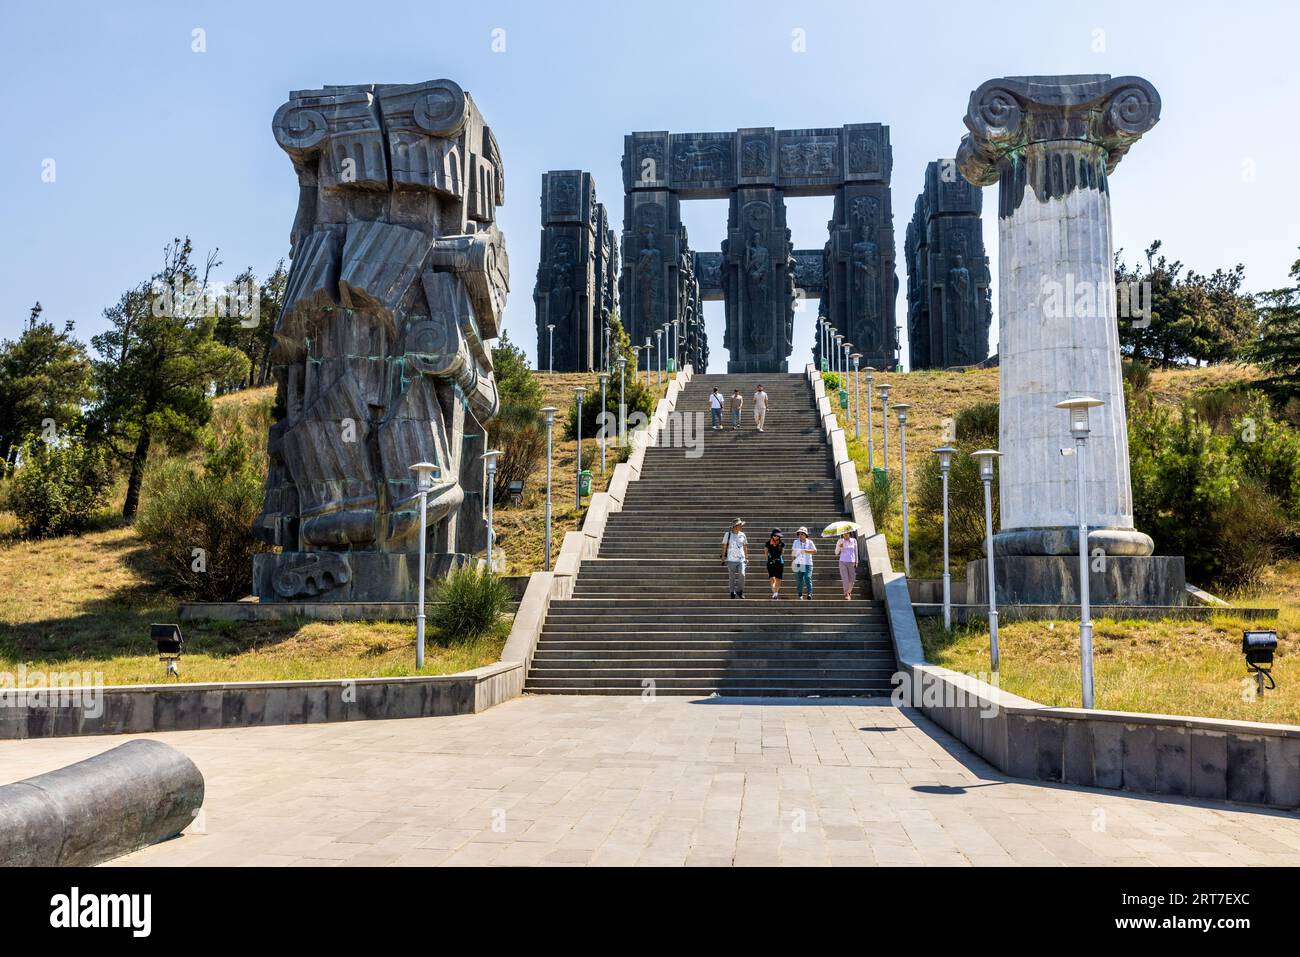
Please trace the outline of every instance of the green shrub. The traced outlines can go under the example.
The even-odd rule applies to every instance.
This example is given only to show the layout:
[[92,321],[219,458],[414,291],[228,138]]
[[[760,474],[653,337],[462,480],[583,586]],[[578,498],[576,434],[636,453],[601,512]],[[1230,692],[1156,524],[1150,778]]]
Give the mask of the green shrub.
[[161,570],[162,584],[180,596],[207,601],[235,601],[250,593],[253,554],[267,549],[253,538],[252,525],[262,507],[264,470],[262,453],[255,452],[247,433],[240,431],[228,435],[222,448],[213,446],[201,471],[179,457],[166,460],[146,476],[143,506],[135,527]]
[[[632,430],[638,424],[630,418],[639,411],[648,420],[653,414],[657,401],[657,397],[651,387],[643,381],[634,381],[629,372],[624,388],[625,401],[627,405],[628,429]],[[584,439],[597,437],[601,409],[599,381],[594,377],[583,398],[583,413],[582,434]],[[604,410],[609,413],[607,438],[612,439],[617,436],[618,422],[619,396],[618,376],[615,372],[607,386]],[[576,396],[570,401],[564,435],[569,439],[577,440],[577,403]]]
[[841,378],[839,374],[827,371],[821,373],[823,383],[828,397],[838,393],[841,388]]
[[[955,438],[948,443],[957,450],[952,457],[949,475],[949,531],[951,556],[958,561],[977,559],[983,556],[986,530],[983,486],[977,462],[970,453],[982,448],[997,448],[999,431],[999,405],[987,401],[963,410],[954,421]],[[942,520],[942,477],[937,456],[928,455],[918,470],[916,505],[925,521],[940,527]],[[999,484],[995,477],[991,489],[994,530],[999,528]]]
[[469,640],[489,633],[508,609],[512,598],[511,592],[504,582],[485,567],[462,566],[454,571],[435,588],[433,597],[439,604],[436,623],[445,637],[455,640]]
[[878,480],[873,477],[867,479],[865,492],[877,533],[883,533],[901,501],[901,483],[894,472],[889,472]]
[[8,484],[7,505],[17,518],[22,534],[27,537],[43,537],[73,533],[85,529],[95,512],[104,505],[111,475],[103,448],[87,442],[83,435],[68,434],[53,443],[32,436],[22,446],[23,466],[14,472]]
[[1137,393],[1146,390],[1149,385],[1151,377],[1151,370],[1149,366],[1139,359],[1123,360],[1122,367],[1123,382],[1128,386],[1132,393]]

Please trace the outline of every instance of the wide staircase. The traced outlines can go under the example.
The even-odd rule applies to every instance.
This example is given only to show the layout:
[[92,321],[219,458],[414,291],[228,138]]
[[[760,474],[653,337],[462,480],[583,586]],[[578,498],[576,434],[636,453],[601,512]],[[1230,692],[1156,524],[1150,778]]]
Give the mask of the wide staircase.
[[[651,688],[659,695],[888,696],[896,664],[881,603],[871,599],[865,565],[861,566],[853,601],[844,601],[831,539],[821,538],[821,529],[844,516],[830,452],[806,378],[791,374],[694,376],[678,399],[677,412],[703,416],[703,440],[696,452],[666,445],[647,448],[640,480],[630,483],[622,511],[611,514],[597,558],[583,561],[571,599],[551,602],[525,687],[531,693],[638,694]],[[727,572],[719,557],[723,537],[735,518],[746,520],[749,561],[744,601],[729,598]],[[819,548],[814,565],[814,600],[798,602],[789,547],[799,526],[806,525]],[[709,430],[709,394],[715,386],[727,397],[738,387],[745,399],[741,431],[731,431],[728,413],[721,433]],[[787,544],[785,577],[779,600],[771,600],[762,547],[773,527],[782,529]],[[765,433],[756,432],[752,415],[753,393],[761,381],[770,397]]]

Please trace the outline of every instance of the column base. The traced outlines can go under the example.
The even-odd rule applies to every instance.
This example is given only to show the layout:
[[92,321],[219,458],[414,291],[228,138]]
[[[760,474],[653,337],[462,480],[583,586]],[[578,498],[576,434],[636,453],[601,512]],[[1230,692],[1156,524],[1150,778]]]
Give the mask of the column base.
[[[1004,529],[994,535],[994,554],[1001,556],[1077,556],[1079,548],[1077,527],[1040,527]],[[1088,544],[1090,550],[1102,548],[1107,556],[1150,556],[1154,550],[1154,543],[1150,536],[1133,529],[1089,527]]]
[[[1089,570],[1090,603],[1097,605],[1180,606],[1187,603],[1184,559],[1179,556],[1116,556],[1107,554],[1103,571]],[[1077,605],[1080,601],[1078,582],[1078,554],[1072,556],[1022,555],[994,556],[998,604]],[[988,604],[986,559],[979,559],[966,565],[966,603],[971,604]]]
[[[318,602],[415,602],[418,598],[419,552],[319,552],[256,553],[253,562],[253,592],[262,603],[313,601]],[[470,561],[470,556],[458,553],[427,553],[426,558],[427,581],[444,577],[453,569]]]

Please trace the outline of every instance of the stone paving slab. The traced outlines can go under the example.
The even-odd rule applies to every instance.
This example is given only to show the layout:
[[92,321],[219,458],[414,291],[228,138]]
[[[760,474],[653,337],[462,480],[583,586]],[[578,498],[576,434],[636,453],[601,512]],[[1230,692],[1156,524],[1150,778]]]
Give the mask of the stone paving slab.
[[[113,862],[122,865],[531,866],[924,865],[955,866],[1300,865],[1300,814],[1237,805],[1024,782],[1003,776],[919,714],[879,701],[823,699],[711,699],[525,695],[479,715],[149,734],[179,748],[196,762],[208,783],[204,813],[186,835]],[[0,741],[0,784],[42,773],[115,747],[122,736]]]

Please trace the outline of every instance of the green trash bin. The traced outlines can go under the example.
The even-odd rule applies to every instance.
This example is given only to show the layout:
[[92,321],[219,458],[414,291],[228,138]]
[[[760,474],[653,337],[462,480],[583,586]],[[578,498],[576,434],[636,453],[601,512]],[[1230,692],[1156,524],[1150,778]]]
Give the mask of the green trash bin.
[[839,400],[841,409],[847,409],[849,406],[849,394],[847,388],[841,388],[839,392]]
[[824,374],[829,371],[829,362],[827,358],[821,358],[821,370]]
[[888,474],[887,470],[881,467],[873,467],[872,472],[875,485],[877,489],[882,489],[888,484]]
[[669,357],[667,361],[667,373],[674,373],[676,370],[675,358]]
[[591,478],[592,474],[590,470],[584,469],[579,473],[579,494],[585,497],[590,495],[591,485]]

